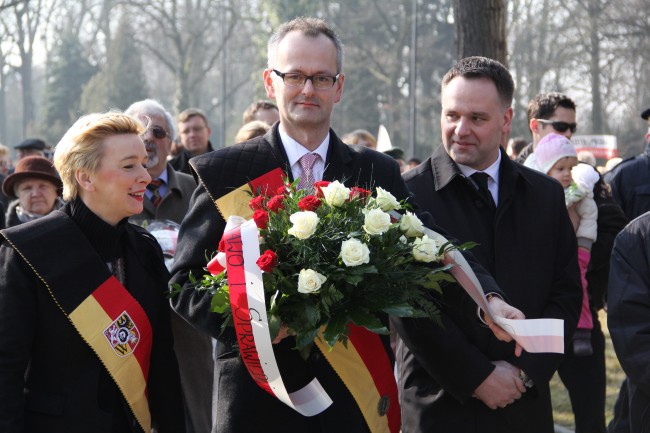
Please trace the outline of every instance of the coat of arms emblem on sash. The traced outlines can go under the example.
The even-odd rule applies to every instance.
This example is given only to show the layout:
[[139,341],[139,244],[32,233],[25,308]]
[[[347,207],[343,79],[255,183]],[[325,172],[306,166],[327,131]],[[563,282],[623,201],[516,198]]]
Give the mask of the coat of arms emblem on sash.
[[134,351],[140,339],[140,334],[135,324],[127,312],[125,310],[115,321],[104,330],[104,335],[115,352],[118,356],[123,357],[128,355]]

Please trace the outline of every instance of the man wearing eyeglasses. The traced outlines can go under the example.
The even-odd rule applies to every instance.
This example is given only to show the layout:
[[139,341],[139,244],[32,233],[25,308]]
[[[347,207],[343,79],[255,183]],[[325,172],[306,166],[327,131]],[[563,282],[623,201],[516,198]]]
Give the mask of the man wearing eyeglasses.
[[[279,168],[291,180],[306,177],[315,180],[339,180],[348,186],[379,187],[389,191],[399,200],[410,197],[397,164],[391,157],[362,146],[346,146],[330,127],[332,110],[341,98],[345,77],[343,73],[343,46],[337,35],[322,19],[298,18],[281,25],[268,43],[268,68],[262,73],[267,96],[277,102],[280,118],[267,134],[190,160],[199,184],[180,232],[172,281],[187,288],[171,299],[173,307],[192,324],[219,339],[215,383],[218,387],[217,414],[212,431],[223,433],[263,431],[269,433],[370,433],[369,421],[377,419],[385,423],[387,407],[397,408],[397,398],[384,395],[373,403],[373,387],[354,395],[317,348],[312,348],[305,361],[295,349],[295,338],[290,336],[274,342],[273,351],[288,392],[299,391],[316,377],[333,401],[327,409],[312,416],[303,416],[258,386],[245,367],[233,327],[221,328],[225,317],[211,311],[211,293],[193,290],[190,275],[203,275],[207,257],[215,252],[226,225],[223,208],[218,208],[221,199],[240,187]],[[497,290],[493,280],[481,269],[476,273],[487,288]],[[358,361],[350,361],[356,372],[368,372]],[[393,377],[390,365],[383,378],[390,381]],[[386,347],[380,344],[377,355],[386,353]],[[354,374],[361,380],[370,375]]]
[[211,128],[209,127],[207,117],[203,111],[197,108],[188,108],[179,114],[178,119],[178,124],[180,139],[182,147],[179,153],[170,161],[175,170],[188,174],[190,173],[189,159],[214,150],[210,140]]
[[516,161],[522,164],[534,150],[538,142],[545,136],[551,133],[563,135],[570,139],[577,129],[576,116],[576,106],[573,100],[563,94],[555,92],[549,93],[540,93],[531,100],[528,105],[528,125],[531,132],[533,141],[526,147],[522,151]]
[[[147,187],[142,213],[130,218],[132,222],[138,223],[169,220],[180,224],[188,209],[191,196],[196,186],[192,176],[176,171],[167,160],[176,131],[171,115],[157,100],[145,99],[134,103],[124,112],[139,119],[147,128],[142,138],[147,152],[148,160],[146,168],[151,177],[152,181]],[[187,433],[198,433],[210,431],[212,420],[212,381],[214,370],[212,339],[208,336],[197,331],[177,314],[172,314],[172,329],[174,337],[174,348],[178,360],[185,409],[186,429]]]

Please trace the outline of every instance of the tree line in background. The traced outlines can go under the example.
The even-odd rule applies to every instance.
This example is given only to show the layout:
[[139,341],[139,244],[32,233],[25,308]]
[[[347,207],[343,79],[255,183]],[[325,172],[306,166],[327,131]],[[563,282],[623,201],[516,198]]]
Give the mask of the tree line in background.
[[156,98],[175,114],[192,105],[208,113],[213,131],[212,141],[218,146],[230,144],[241,123],[241,112],[254,100],[265,97],[261,76],[266,64],[266,43],[271,32],[279,23],[297,16],[319,16],[335,25],[346,47],[344,97],[334,112],[333,127],[341,134],[361,127],[375,133],[381,123],[386,125],[394,144],[421,158],[427,156],[440,141],[440,80],[459,55],[485,54],[505,62],[514,75],[516,87],[512,136],[530,137],[527,127],[526,110],[527,101],[540,91],[563,91],[578,103],[579,133],[604,133],[618,136],[620,154],[633,155],[642,150],[644,127],[638,113],[650,104],[650,7],[647,0],[352,0],[341,2],[301,0],[0,0],[0,142],[13,146],[26,136],[41,136],[53,145],[78,116],[87,112],[126,108],[131,102],[148,97]]

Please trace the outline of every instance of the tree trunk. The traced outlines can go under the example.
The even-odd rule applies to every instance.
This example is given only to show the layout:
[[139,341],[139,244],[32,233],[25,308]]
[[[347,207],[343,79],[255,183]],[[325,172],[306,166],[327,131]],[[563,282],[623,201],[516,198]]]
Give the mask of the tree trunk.
[[457,58],[459,59],[470,56],[483,56],[497,60],[507,66],[507,44],[505,26],[505,0],[454,0],[454,17],[456,25],[456,36]]
[[603,132],[607,129],[603,122],[603,110],[601,92],[601,79],[600,56],[600,39],[598,33],[598,23],[601,10],[600,4],[594,4],[594,2],[589,2],[588,10],[590,26],[590,53],[591,55],[590,64],[592,103],[592,111],[591,115],[592,125],[592,133],[598,134]]

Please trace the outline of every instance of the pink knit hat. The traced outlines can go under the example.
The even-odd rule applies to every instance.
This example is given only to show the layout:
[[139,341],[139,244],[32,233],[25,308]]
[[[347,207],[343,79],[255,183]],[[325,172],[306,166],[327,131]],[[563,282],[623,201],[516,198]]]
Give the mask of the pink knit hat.
[[565,157],[573,157],[577,158],[577,153],[573,144],[569,139],[562,135],[552,133],[545,136],[540,140],[535,148],[533,153],[536,157],[536,162],[542,172],[546,174],[550,171],[557,161]]

